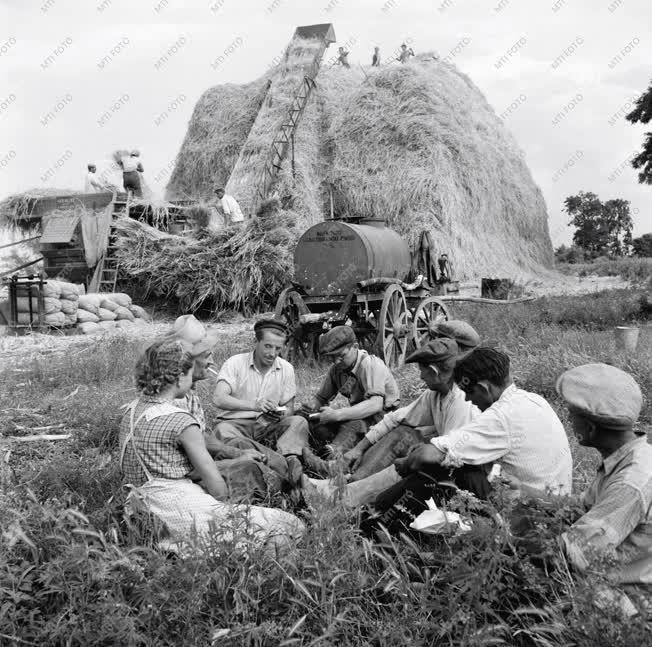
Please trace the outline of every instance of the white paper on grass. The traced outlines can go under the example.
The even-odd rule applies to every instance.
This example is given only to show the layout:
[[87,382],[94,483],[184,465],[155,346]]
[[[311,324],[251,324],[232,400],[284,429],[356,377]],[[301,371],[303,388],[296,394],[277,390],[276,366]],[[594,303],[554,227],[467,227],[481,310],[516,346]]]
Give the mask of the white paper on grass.
[[447,512],[439,509],[431,497],[426,502],[428,509],[421,513],[410,525],[412,529],[429,534],[435,534],[453,532],[465,533],[471,530],[471,525],[463,520],[459,514],[455,512]]

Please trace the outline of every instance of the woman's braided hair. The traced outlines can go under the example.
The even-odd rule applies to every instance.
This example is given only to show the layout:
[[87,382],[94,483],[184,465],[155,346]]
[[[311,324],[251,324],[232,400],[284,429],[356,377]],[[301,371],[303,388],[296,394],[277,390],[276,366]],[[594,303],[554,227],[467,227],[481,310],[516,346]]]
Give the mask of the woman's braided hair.
[[194,361],[184,344],[176,340],[159,340],[147,348],[136,364],[136,383],[137,389],[146,395],[157,395],[171,384],[175,384],[180,377],[188,372],[193,365]]

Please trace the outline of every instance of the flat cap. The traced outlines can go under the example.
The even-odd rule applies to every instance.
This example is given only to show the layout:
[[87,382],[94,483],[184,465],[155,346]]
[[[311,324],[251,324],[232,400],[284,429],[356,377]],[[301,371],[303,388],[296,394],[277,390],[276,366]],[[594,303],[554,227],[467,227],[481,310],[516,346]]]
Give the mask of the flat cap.
[[268,318],[264,319],[261,319],[255,322],[254,327],[254,331],[256,332],[259,330],[272,330],[276,332],[279,332],[287,336],[288,334],[288,329],[286,325],[282,320],[274,318]]
[[434,339],[422,346],[417,350],[406,358],[406,363],[417,363],[429,365],[433,364],[443,371],[452,370],[455,366],[459,351],[458,345],[454,340],[446,338]]
[[476,330],[469,324],[462,320],[450,320],[440,322],[435,326],[433,332],[437,337],[448,338],[456,341],[461,350],[469,350],[476,347],[480,344],[480,337]]
[[357,342],[357,339],[354,331],[350,326],[343,325],[336,326],[320,336],[319,341],[319,353],[323,355],[327,355],[339,352],[342,348]]
[[558,379],[556,385],[557,392],[566,401],[570,408],[585,417],[605,427],[616,430],[625,430],[631,428],[638,418],[642,407],[642,394],[639,386],[631,375],[613,366],[601,363],[594,363],[580,366],[566,371]]

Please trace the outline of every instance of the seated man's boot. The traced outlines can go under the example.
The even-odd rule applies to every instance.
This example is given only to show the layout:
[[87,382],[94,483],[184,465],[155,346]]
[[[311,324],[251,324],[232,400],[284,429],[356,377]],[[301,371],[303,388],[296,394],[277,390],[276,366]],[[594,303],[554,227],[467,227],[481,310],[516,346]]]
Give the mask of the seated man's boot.
[[305,471],[315,476],[322,477],[327,477],[333,475],[336,471],[336,461],[327,461],[322,459],[317,456],[308,448],[304,447],[302,451],[302,458]]

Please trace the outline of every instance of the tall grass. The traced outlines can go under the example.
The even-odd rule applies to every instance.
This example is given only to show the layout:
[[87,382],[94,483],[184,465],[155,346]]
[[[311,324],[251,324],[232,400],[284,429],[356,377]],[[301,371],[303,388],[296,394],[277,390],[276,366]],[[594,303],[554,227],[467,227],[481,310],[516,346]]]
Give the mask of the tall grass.
[[574,274],[581,277],[588,276],[619,276],[634,285],[649,286],[652,278],[652,258],[627,257],[623,258],[612,258],[600,257],[591,262],[571,264],[565,263],[557,263],[556,269],[567,274]]
[[[372,542],[358,533],[357,515],[336,504],[318,504],[304,542],[276,561],[252,549],[244,554],[216,540],[187,557],[170,559],[155,547],[149,528],[127,525],[121,515],[124,494],[116,461],[116,434],[121,405],[135,396],[131,374],[139,343],[106,337],[87,353],[53,355],[15,371],[0,372],[3,401],[0,424],[3,435],[20,434],[33,427],[63,423],[73,437],[60,443],[15,444],[9,459],[16,482],[0,494],[0,644],[5,645],[352,645],[408,645],[625,646],[646,644],[647,634],[642,619],[623,621],[614,610],[598,613],[592,603],[600,572],[586,580],[570,574],[557,546],[557,536],[580,512],[569,500],[527,510],[528,534],[516,540],[495,517],[498,508],[506,520],[512,515],[501,494],[479,512],[470,535],[416,541],[382,536]],[[566,421],[564,410],[554,392],[554,380],[563,369],[588,361],[607,361],[633,373],[646,394],[652,388],[650,339],[643,336],[636,356],[616,351],[610,330],[615,310],[601,317],[609,324],[570,324],[568,313],[603,309],[613,302],[626,314],[631,294],[616,292],[594,297],[544,300],[512,309],[456,307],[455,316],[467,315],[485,339],[496,341],[512,354],[516,382],[545,395]],[[571,440],[577,492],[594,473],[597,457]],[[313,392],[327,367],[298,367],[297,378],[300,400]],[[247,335],[220,337],[215,362],[251,346]],[[409,365],[396,372],[405,401],[422,389],[415,368]],[[214,414],[210,399],[211,383],[199,385],[210,422]],[[649,399],[642,414],[643,425],[652,422]],[[458,508],[466,511],[470,503],[460,496]]]

